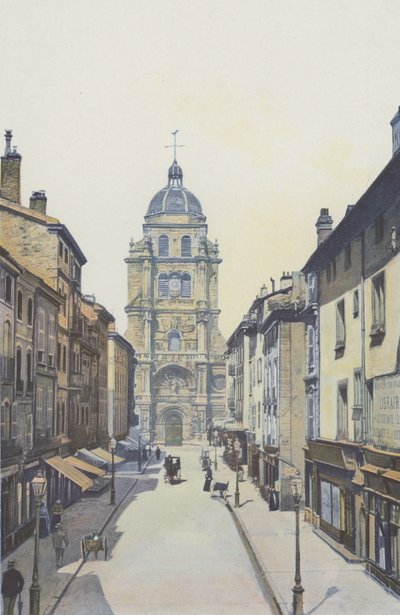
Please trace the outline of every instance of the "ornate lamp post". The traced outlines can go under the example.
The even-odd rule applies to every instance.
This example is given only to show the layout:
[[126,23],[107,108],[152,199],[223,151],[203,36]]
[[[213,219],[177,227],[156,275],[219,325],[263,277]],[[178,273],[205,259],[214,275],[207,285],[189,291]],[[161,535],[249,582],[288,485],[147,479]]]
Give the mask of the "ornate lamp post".
[[218,432],[216,429],[214,432],[214,447],[215,457],[214,462],[215,470],[217,470],[217,447],[216,449],[217,445]]
[[234,507],[237,508],[240,506],[239,482],[238,477],[239,460],[239,456],[241,449],[240,443],[238,439],[239,438],[236,438],[233,444],[234,449],[236,454],[236,481],[235,502]]
[[300,565],[300,552],[299,529],[299,509],[301,497],[302,496],[303,484],[299,471],[291,479],[291,486],[296,519],[296,541],[295,564],[295,584],[292,590],[293,592],[293,615],[303,615],[303,594],[304,590],[301,584]]
[[34,554],[34,563],[32,579],[32,583],[30,587],[30,615],[40,615],[40,591],[38,567],[39,547],[39,531],[40,509],[40,504],[47,488],[47,481],[40,469],[32,481],[33,492],[35,503],[35,531]]
[[110,504],[111,505],[115,505],[115,474],[114,457],[116,448],[116,444],[117,444],[115,439],[113,435],[109,441],[112,457],[111,479]]

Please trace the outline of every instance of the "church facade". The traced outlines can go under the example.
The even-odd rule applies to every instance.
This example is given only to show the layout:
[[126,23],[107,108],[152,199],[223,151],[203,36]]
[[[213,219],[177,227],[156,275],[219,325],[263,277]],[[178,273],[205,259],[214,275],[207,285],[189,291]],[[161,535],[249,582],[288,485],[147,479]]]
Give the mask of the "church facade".
[[152,441],[163,442],[167,445],[179,445],[200,435],[211,423],[213,418],[224,415],[225,381],[224,353],[226,344],[218,328],[218,269],[220,262],[218,244],[208,240],[206,219],[199,200],[183,186],[182,170],[175,158],[168,172],[168,184],[153,197],[148,207],[143,228],[143,238],[137,242],[130,241],[129,256],[125,259],[128,269],[128,303],[125,309],[128,321],[126,336],[135,348],[138,361],[135,392],[136,412],[139,416],[141,428]]

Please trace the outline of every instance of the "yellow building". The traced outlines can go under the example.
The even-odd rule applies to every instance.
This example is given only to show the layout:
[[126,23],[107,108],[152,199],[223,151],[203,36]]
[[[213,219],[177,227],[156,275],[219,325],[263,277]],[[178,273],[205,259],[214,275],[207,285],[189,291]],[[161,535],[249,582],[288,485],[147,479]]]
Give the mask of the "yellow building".
[[199,436],[213,417],[223,415],[225,382],[223,355],[225,343],[218,327],[218,269],[220,262],[218,244],[208,240],[206,219],[199,201],[182,183],[182,170],[175,159],[168,173],[168,184],[153,197],[148,207],[143,228],[144,237],[138,242],[131,241],[129,255],[125,260],[128,266],[128,304],[125,309],[128,319],[126,337],[135,348],[138,361],[135,396],[141,429],[153,439],[175,445]]

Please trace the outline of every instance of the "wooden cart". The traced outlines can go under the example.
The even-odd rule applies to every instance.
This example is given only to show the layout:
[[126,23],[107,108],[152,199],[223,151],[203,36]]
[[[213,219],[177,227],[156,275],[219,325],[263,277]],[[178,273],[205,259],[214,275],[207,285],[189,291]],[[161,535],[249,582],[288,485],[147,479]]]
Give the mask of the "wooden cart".
[[87,559],[90,552],[93,552],[95,556],[95,559],[97,559],[99,551],[104,551],[104,560],[106,560],[108,552],[107,539],[100,536],[95,532],[90,535],[84,536],[81,541],[81,545],[82,557],[84,561]]

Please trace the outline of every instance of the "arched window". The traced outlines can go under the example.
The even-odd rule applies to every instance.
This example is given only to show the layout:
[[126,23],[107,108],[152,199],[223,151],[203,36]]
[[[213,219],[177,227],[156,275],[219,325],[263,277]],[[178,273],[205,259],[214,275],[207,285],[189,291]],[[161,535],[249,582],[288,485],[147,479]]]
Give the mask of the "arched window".
[[33,322],[33,303],[32,298],[29,298],[28,300],[27,313],[28,325],[30,325],[31,326]]
[[191,237],[189,236],[183,236],[181,239],[181,256],[184,257],[190,257],[192,256],[191,245]]
[[12,280],[10,276],[6,274],[5,281],[5,301],[9,303],[12,303]]
[[9,320],[4,321],[3,340],[3,345],[4,355],[6,358],[10,358],[13,356],[12,339],[12,326]]
[[23,305],[23,301],[22,292],[20,289],[17,294],[17,317],[19,321],[22,321]]
[[168,349],[169,351],[178,352],[180,351],[180,345],[181,341],[179,332],[174,330],[168,334]]
[[168,256],[169,254],[169,241],[168,236],[164,235],[159,236],[158,244],[159,252],[159,256]]
[[158,278],[158,294],[159,298],[168,298],[169,290],[169,284],[168,275],[166,274],[160,274]]
[[182,275],[181,284],[181,294],[182,298],[190,298],[191,296],[191,276],[186,273]]

